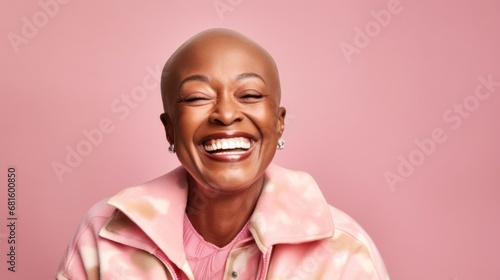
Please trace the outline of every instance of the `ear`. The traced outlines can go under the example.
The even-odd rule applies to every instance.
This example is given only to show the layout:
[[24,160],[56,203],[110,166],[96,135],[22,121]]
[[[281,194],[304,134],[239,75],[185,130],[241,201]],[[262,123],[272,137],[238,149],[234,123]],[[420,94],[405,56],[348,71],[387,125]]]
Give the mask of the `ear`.
[[279,134],[279,137],[281,137],[284,131],[285,127],[285,123],[286,109],[283,107],[279,107],[278,110],[277,115],[278,121],[277,125],[278,125],[277,129]]
[[174,139],[175,139],[174,135],[174,131],[171,119],[167,113],[163,113],[160,115],[160,119],[164,127],[166,135],[167,140],[170,144],[174,144]]

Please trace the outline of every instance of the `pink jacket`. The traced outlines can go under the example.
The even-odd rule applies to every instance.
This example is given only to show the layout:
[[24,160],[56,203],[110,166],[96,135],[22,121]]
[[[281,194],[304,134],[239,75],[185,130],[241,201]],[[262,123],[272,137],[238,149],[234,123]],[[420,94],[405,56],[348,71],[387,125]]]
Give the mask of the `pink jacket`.
[[[233,249],[226,262],[225,279],[235,279],[234,271],[245,271],[245,261],[251,252],[260,251],[261,257],[258,274],[249,278],[243,274],[238,275],[241,279],[389,279],[381,257],[371,239],[355,221],[344,213],[328,205],[312,177],[304,172],[291,171],[272,164],[266,172],[267,181],[248,225],[255,241],[245,247]],[[186,171],[181,167],[142,185],[125,189],[107,201],[101,201],[90,209],[69,245],[57,274],[57,279],[155,279],[193,279],[183,248],[183,220],[187,197]]]

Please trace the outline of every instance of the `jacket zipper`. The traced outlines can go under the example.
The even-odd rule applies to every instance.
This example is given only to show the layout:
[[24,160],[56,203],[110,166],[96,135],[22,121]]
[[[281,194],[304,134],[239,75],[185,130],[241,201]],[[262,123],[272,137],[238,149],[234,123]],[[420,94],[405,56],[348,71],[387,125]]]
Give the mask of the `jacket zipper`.
[[168,271],[169,271],[172,276],[174,280],[179,280],[179,279],[173,267],[169,262],[170,261],[166,260],[161,256],[156,253],[154,255],[166,266]]
[[267,259],[270,254],[270,252],[264,254],[262,259],[261,268],[259,279],[260,280],[265,280],[265,279],[267,272]]

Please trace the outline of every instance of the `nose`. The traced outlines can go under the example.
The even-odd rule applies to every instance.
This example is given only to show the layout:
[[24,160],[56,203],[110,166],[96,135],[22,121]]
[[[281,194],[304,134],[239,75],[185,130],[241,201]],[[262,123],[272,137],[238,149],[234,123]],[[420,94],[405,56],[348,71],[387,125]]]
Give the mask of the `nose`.
[[213,111],[210,116],[210,122],[214,124],[223,125],[228,126],[238,122],[242,121],[243,116],[237,103],[235,100],[231,100],[231,98],[224,98],[217,101]]

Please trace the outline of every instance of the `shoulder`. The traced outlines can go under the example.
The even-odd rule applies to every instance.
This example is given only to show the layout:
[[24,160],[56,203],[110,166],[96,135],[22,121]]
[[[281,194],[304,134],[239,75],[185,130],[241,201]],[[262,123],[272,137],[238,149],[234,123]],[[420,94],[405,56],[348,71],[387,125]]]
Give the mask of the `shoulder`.
[[80,223],[70,243],[70,248],[79,246],[79,244],[83,243],[94,242],[100,230],[107,220],[112,216],[116,209],[116,208],[108,204],[107,201],[110,198],[106,198],[99,201],[89,208]]
[[107,204],[107,198],[96,203],[89,209],[80,223],[76,232],[70,241],[62,258],[56,278],[59,279],[82,279],[85,277],[72,277],[75,275],[88,275],[86,269],[90,266],[97,266],[97,241],[99,232],[103,225],[114,212],[115,208]]
[[108,217],[111,215],[115,208],[107,203],[107,202],[110,198],[111,197],[106,197],[93,204],[88,210],[84,219],[91,219],[95,217]]
[[354,219],[344,212],[334,207],[330,206],[330,210],[334,226],[334,233],[333,237],[326,241],[331,249],[337,255],[341,255],[345,256],[343,259],[346,273],[351,273],[355,271],[361,271],[375,275],[377,279],[389,279],[384,263],[374,242],[366,232]]
[[334,224],[335,231],[341,232],[350,235],[353,239],[358,240],[362,243],[367,244],[370,240],[367,239],[368,235],[362,227],[350,216],[341,210],[334,207],[330,205],[330,211]]

